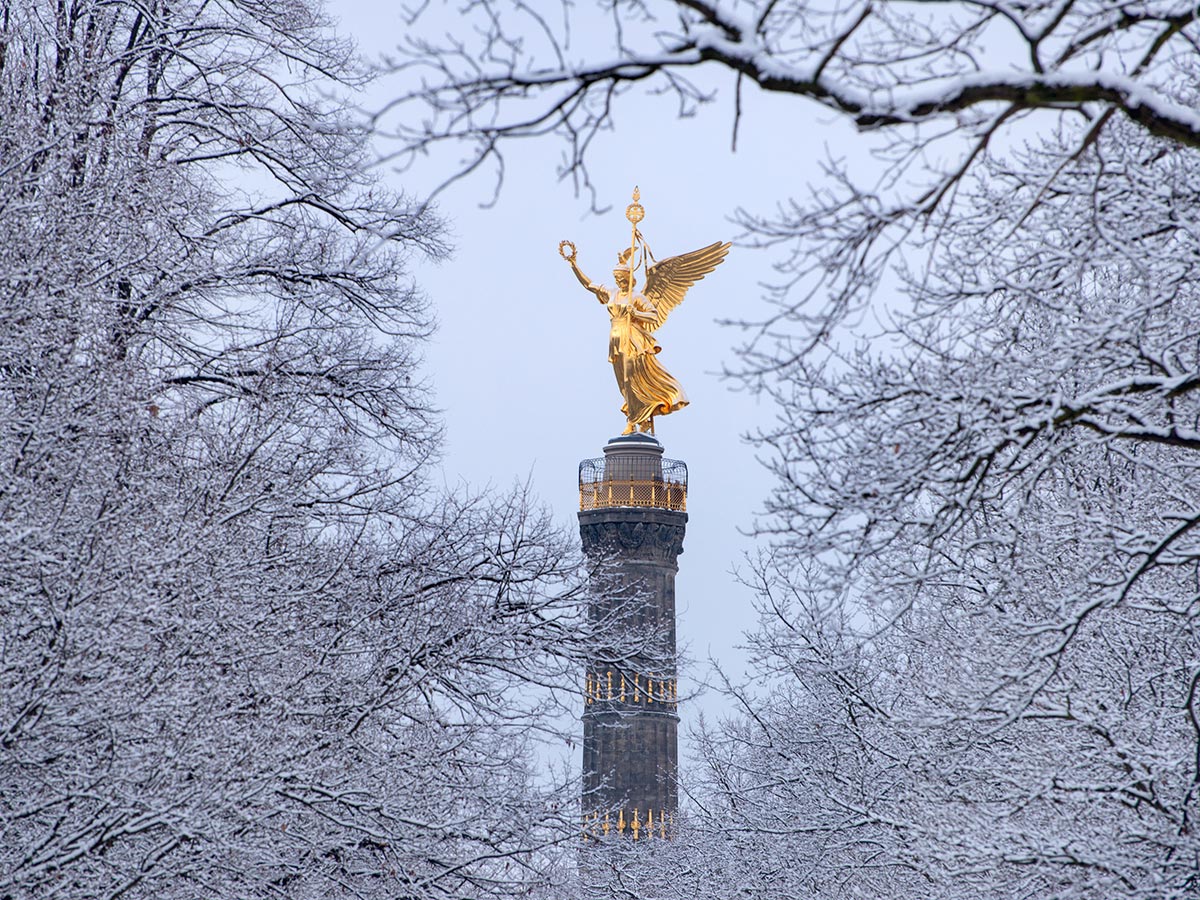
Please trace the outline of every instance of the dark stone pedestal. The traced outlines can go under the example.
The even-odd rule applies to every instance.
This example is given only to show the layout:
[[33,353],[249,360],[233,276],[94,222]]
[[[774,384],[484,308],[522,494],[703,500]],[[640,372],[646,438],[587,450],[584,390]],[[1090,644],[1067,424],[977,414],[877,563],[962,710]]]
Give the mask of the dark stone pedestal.
[[[677,806],[677,688],[674,580],[688,516],[685,512],[662,508],[612,506],[579,512],[582,544],[593,566],[591,616],[594,625],[610,626],[615,635],[612,647],[592,663],[586,676],[583,753],[585,829],[596,835],[620,833],[637,837],[666,837]],[[661,445],[650,437],[633,436],[612,441],[606,450],[604,474],[613,480],[661,479]],[[668,496],[656,488],[647,497]]]

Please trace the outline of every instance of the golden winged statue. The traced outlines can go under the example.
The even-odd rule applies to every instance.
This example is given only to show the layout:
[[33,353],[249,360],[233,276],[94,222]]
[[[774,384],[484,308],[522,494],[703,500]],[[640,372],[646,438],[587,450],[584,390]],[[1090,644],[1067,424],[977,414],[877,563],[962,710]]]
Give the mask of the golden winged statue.
[[[619,253],[617,266],[613,271],[616,287],[612,289],[592,282],[576,264],[576,248],[569,240],[560,243],[559,252],[570,265],[579,282],[605,306],[611,318],[608,358],[624,401],[621,410],[626,418],[625,435],[638,430],[654,434],[654,417],[671,413],[689,404],[683,388],[659,363],[657,357],[662,349],[653,335],[666,321],[671,311],[681,303],[690,287],[716,268],[725,258],[730,247],[729,242],[716,242],[703,248],[655,262],[637,226],[644,216],[637,188],[625,215],[633,225],[631,244]],[[636,293],[636,271],[644,267],[646,282],[644,293]]]

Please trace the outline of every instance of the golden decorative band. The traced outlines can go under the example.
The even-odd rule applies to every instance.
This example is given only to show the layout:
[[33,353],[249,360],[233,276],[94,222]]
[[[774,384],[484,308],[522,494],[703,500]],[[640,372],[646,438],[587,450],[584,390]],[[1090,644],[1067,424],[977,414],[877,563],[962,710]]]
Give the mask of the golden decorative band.
[[671,836],[674,826],[674,815],[662,810],[647,809],[643,818],[641,809],[635,808],[627,819],[624,809],[618,811],[615,817],[609,811],[585,813],[583,817],[583,833],[585,838],[597,839],[607,837],[614,832],[619,835],[629,834],[635,841],[643,836],[649,839],[656,837],[667,839]]
[[652,480],[611,480],[580,483],[580,511],[616,507],[636,507],[666,509],[676,511],[686,511],[687,487],[677,483]]
[[669,705],[673,710],[678,704],[677,682],[673,679],[655,679],[635,673],[629,681],[624,674],[609,670],[605,673],[585,673],[585,696],[587,704],[605,700],[646,704],[660,703]]

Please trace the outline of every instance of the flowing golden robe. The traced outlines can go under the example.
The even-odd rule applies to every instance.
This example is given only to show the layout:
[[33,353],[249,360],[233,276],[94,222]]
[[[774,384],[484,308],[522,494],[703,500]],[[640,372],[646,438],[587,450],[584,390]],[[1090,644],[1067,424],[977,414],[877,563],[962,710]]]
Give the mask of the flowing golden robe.
[[639,426],[650,421],[653,416],[665,415],[680,409],[689,403],[681,385],[658,363],[657,356],[661,347],[646,326],[657,324],[657,310],[642,294],[629,294],[604,288],[605,304],[611,319],[608,359],[612,366],[619,389],[625,401],[621,410],[629,422]]

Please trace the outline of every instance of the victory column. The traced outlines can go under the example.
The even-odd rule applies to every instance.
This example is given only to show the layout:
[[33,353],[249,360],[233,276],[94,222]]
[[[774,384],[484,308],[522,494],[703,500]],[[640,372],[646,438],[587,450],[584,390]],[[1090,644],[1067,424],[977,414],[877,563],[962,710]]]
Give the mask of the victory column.
[[[679,410],[689,402],[680,384],[657,361],[661,348],[654,335],[691,287],[723,261],[731,245],[722,242],[656,262],[638,227],[645,215],[637,188],[625,213],[632,226],[630,245],[619,252],[614,289],[595,284],[578,268],[574,243],[562,241],[558,249],[582,285],[604,305],[611,319],[608,358],[623,399],[624,431],[604,446],[604,456],[579,463],[580,529],[583,546],[593,566],[591,620],[615,622],[626,639],[620,643],[638,650],[591,665],[584,681],[583,796],[584,833],[592,837],[666,838],[670,835],[677,804],[677,692],[674,581],[686,523],[687,467],[682,461],[663,458],[664,447],[654,436],[654,418]],[[638,268],[645,272],[645,291],[636,292]]]

